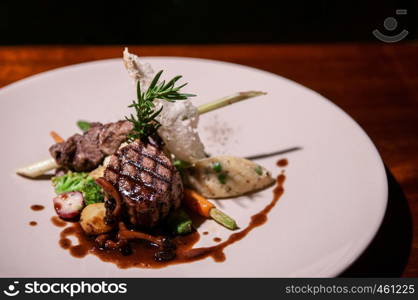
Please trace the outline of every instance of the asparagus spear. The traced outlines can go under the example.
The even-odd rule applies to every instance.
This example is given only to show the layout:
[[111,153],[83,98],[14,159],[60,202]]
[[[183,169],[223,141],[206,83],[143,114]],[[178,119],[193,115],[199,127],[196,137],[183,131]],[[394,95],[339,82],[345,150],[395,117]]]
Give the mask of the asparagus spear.
[[216,221],[216,222],[229,229],[232,230],[238,229],[238,227],[235,220],[230,217],[223,212],[216,208],[212,208],[209,213],[211,218]]
[[178,235],[182,235],[187,234],[191,232],[193,228],[192,225],[192,221],[186,212],[182,209],[179,209],[174,212],[170,214],[167,220],[167,225],[170,231],[174,234]]
[[249,91],[245,92],[241,92],[228,96],[225,97],[206,104],[201,105],[198,107],[198,111],[200,115],[223,107],[229,105],[245,100],[251,98],[266,94],[265,92],[257,91]]
[[15,172],[18,174],[27,177],[31,178],[35,178],[44,174],[49,171],[59,167],[58,165],[53,158],[50,158],[43,161],[38,162],[22,168],[20,168]]

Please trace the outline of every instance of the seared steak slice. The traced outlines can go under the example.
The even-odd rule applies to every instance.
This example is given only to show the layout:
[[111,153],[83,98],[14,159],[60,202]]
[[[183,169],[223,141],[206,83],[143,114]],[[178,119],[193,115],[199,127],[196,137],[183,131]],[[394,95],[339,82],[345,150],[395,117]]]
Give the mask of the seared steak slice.
[[167,216],[170,210],[175,209],[179,207],[183,191],[182,181],[179,173],[168,157],[157,146],[137,140],[120,149],[112,156],[108,165],[105,171],[105,179],[115,186],[120,193],[123,199],[124,212],[129,222],[134,225],[141,227],[153,227],[162,219]]
[[90,171],[96,168],[103,160],[105,156],[113,154],[127,137],[133,127],[132,123],[128,121],[119,121],[114,123],[110,123],[103,125],[100,123],[91,123],[91,128],[82,135],[76,134],[72,136],[62,143],[57,143],[51,146],[49,150],[52,156],[61,167],[65,167],[72,170],[79,171]]
[[114,123],[110,123],[103,125],[99,137],[99,147],[102,152],[106,155],[110,155],[114,154],[121,144],[122,142],[126,141],[128,135],[133,128],[133,124],[128,121],[121,121]]
[[72,137],[76,142],[76,149],[75,154],[71,163],[75,171],[80,171],[91,170],[97,167],[101,162],[104,156],[99,147],[97,147],[98,142],[102,127],[101,125],[95,125],[82,136],[77,134]]

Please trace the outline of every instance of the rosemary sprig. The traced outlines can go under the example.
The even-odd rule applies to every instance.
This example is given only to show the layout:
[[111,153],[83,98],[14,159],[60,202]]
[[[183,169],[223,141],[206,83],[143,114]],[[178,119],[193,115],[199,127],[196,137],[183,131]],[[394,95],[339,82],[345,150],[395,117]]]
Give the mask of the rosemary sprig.
[[162,105],[158,110],[155,110],[154,99],[162,99],[170,102],[174,102],[177,100],[184,100],[196,95],[179,92],[187,83],[175,87],[176,82],[183,76],[176,76],[166,83],[165,81],[159,82],[163,69],[156,74],[146,92],[141,91],[140,81],[137,82],[137,99],[128,107],[133,107],[135,110],[135,115],[130,113],[130,117],[124,117],[132,123],[134,127],[128,137],[129,140],[140,139],[144,140],[151,136],[155,136],[158,129],[161,125],[156,119],[163,109]]

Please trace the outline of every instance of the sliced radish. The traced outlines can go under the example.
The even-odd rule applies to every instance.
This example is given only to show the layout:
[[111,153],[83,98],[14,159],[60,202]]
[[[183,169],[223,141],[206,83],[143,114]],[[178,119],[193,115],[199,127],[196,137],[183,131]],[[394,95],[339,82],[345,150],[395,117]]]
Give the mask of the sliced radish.
[[53,199],[54,207],[59,217],[63,219],[73,219],[79,216],[84,206],[83,196],[81,192],[67,192],[57,196]]

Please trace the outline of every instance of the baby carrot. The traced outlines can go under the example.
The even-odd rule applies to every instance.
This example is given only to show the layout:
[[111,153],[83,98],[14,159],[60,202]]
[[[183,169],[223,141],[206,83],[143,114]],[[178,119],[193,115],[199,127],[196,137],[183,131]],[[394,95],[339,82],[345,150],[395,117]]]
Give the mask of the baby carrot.
[[52,131],[51,130],[50,135],[54,140],[56,143],[60,143],[64,142],[64,140],[59,134],[54,131]]
[[184,189],[184,202],[187,207],[195,212],[200,215],[207,218],[211,218],[223,226],[231,230],[239,229],[236,222],[230,217],[215,207],[216,206],[206,199],[206,198],[194,191],[189,189]]
[[192,210],[200,215],[204,217],[210,218],[210,210],[215,207],[212,203],[207,200],[206,198],[194,191],[189,189],[185,189],[184,192],[184,200],[187,206]]

